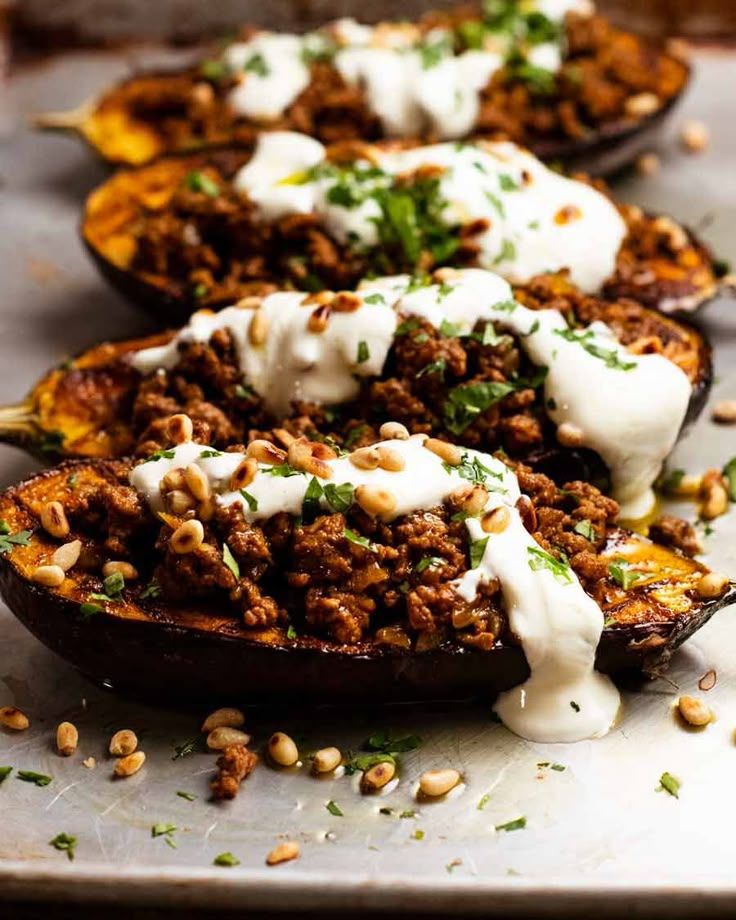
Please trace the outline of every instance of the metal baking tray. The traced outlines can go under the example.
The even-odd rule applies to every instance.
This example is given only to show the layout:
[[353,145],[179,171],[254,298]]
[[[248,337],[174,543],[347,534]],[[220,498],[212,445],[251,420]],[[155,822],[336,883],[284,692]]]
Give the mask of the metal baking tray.
[[[260,744],[276,728],[291,732],[305,752],[327,744],[355,749],[368,734],[382,728],[422,735],[422,747],[402,757],[400,781],[377,798],[358,795],[355,777],[315,779],[304,769],[278,772],[263,765],[247,780],[237,801],[223,805],[207,801],[214,756],[198,753],[173,760],[175,745],[195,737],[202,714],[122,699],[89,683],[25,632],[5,608],[0,608],[0,703],[15,703],[30,715],[33,727],[21,734],[0,733],[0,762],[54,776],[44,789],[9,778],[0,788],[0,897],[291,909],[398,909],[445,913],[572,915],[630,910],[645,915],[714,914],[736,903],[733,775],[736,770],[736,627],[733,610],[722,611],[678,653],[666,678],[626,694],[622,724],[603,740],[567,745],[527,744],[490,720],[490,706],[477,703],[353,710],[324,708],[305,711],[298,701],[277,711],[248,710],[248,726]],[[82,196],[105,172],[86,151],[66,138],[30,134],[23,121],[30,111],[67,107],[160,52],[134,52],[80,52],[26,66],[14,74],[0,114],[0,278],[0,402],[16,401],[44,368],[102,337],[130,336],[151,329],[149,321],[101,284],[75,236]],[[720,255],[734,255],[736,120],[733,116],[734,57],[724,52],[699,52],[694,86],[662,147],[663,169],[656,177],[621,180],[616,192],[622,197],[673,214],[699,228]],[[736,304],[723,299],[707,307],[702,320],[716,344],[716,398],[736,397]],[[674,464],[696,472],[736,455],[736,429],[713,426],[706,413],[676,454]],[[703,732],[683,731],[671,714],[677,692],[697,692],[698,678],[713,667],[719,679],[706,698],[719,718]],[[113,729],[134,727],[149,758],[136,777],[114,783],[104,749]],[[422,770],[446,764],[461,770],[465,782],[442,803],[417,804],[415,781]],[[706,544],[711,565],[736,577],[736,520],[720,518]],[[712,146],[697,157],[680,151],[674,135],[686,117],[703,118],[712,129]],[[77,723],[81,737],[79,753],[66,760],[53,753],[54,726],[64,718]],[[8,485],[35,467],[22,453],[1,448],[0,482]],[[302,843],[300,860],[267,868],[264,855],[285,836]],[[79,838],[74,863],[47,843],[60,831]],[[665,769],[682,780],[679,800],[655,790]],[[151,835],[151,825],[163,821],[177,825],[175,849]],[[229,849],[242,861],[238,868],[216,868],[212,857]],[[496,833],[494,826],[525,815],[526,829]],[[564,772],[537,767],[544,760],[565,765]],[[344,816],[328,813],[327,802],[336,801]],[[175,795],[180,789],[198,796],[191,802]],[[89,755],[98,759],[94,770],[81,765]]]

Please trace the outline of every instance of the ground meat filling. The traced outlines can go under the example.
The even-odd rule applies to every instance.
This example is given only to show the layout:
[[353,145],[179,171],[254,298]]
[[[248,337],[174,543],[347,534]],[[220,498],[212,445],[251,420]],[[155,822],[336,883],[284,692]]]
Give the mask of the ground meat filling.
[[[523,73],[506,67],[494,75],[480,97],[480,110],[473,133],[477,136],[503,135],[530,147],[584,138],[604,125],[632,118],[629,99],[643,93],[654,94],[660,105],[675,97],[687,80],[687,67],[642,38],[615,28],[602,16],[585,17],[571,14],[566,18],[566,54],[562,69],[549,86],[523,79]],[[234,117],[226,101],[234,82],[231,78],[218,78],[206,67],[167,77],[138,78],[117,88],[102,101],[103,110],[124,106],[135,118],[152,124],[168,150],[191,148],[195,143],[253,142],[261,126],[247,119]],[[270,127],[305,132],[327,143],[353,138],[380,139],[383,134],[380,121],[370,110],[361,87],[347,85],[331,62],[318,60],[311,64],[311,83]],[[477,17],[477,11],[467,7],[453,11],[430,13],[418,25],[423,32],[436,27],[456,28]],[[241,33],[243,41],[254,35],[251,28]]]
[[[139,574],[138,583],[147,585],[141,604],[184,606],[194,603],[218,616],[227,611],[253,630],[277,627],[351,646],[365,641],[426,651],[448,641],[487,650],[507,634],[507,620],[498,581],[484,583],[473,601],[462,600],[452,583],[470,568],[468,529],[462,514],[462,496],[453,496],[440,506],[403,515],[389,524],[373,518],[355,505],[344,513],[307,513],[298,518],[283,513],[259,522],[247,523],[241,505],[216,506],[204,524],[204,541],[193,552],[173,552],[170,537],[187,515],[153,514],[137,493],[125,483],[129,464],[119,463],[120,482],[80,482],[66,508],[73,529],[85,536],[85,557],[80,563],[92,573],[109,556],[132,562]],[[562,559],[568,558],[586,590],[593,592],[598,581],[607,579],[607,564],[598,556],[619,507],[588,483],[570,482],[561,490],[548,478],[519,465],[516,473],[525,495],[518,504],[525,526],[546,551]],[[90,575],[90,592],[101,591],[95,576]],[[581,521],[587,521],[584,536],[574,530]]]

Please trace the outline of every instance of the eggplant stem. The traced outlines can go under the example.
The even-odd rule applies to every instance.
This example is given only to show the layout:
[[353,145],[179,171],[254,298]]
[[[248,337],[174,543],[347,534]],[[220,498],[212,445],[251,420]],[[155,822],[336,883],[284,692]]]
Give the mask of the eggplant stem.
[[40,430],[39,420],[31,402],[24,402],[16,405],[0,406],[0,442],[16,442],[21,438],[34,435]]
[[95,104],[93,100],[87,100],[76,108],[62,111],[52,111],[35,113],[29,116],[29,123],[31,127],[48,130],[81,130],[87,120],[94,110]]

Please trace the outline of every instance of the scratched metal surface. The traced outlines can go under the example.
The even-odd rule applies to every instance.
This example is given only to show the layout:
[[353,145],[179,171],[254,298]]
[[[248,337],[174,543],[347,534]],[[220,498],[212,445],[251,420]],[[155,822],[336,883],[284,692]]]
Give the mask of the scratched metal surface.
[[[417,732],[425,738],[421,749],[403,757],[400,781],[378,798],[360,797],[353,777],[315,779],[305,770],[257,769],[235,802],[217,806],[206,799],[214,758],[204,753],[173,760],[173,744],[194,737],[202,713],[163,709],[121,699],[91,685],[29,635],[0,607],[0,703],[14,703],[31,715],[32,728],[21,735],[0,733],[0,763],[53,775],[52,784],[42,789],[10,777],[0,789],[0,896],[15,896],[259,907],[398,907],[445,911],[572,913],[640,908],[648,914],[715,911],[733,903],[736,802],[731,792],[736,761],[736,624],[733,611],[722,612],[677,655],[669,678],[626,696],[622,724],[603,740],[575,745],[529,745],[492,722],[483,704],[352,712],[290,708],[277,712],[249,711],[248,724],[259,744],[277,727],[296,736],[304,753],[326,743],[354,749],[375,728]],[[125,336],[149,329],[147,320],[101,285],[74,235],[81,196],[104,172],[84,151],[66,138],[32,136],[21,124],[26,112],[72,104],[130,67],[131,56],[85,53],[18,73],[3,101],[0,204],[0,403],[19,399],[30,382],[51,363],[103,336]],[[665,170],[653,179],[630,178],[620,184],[620,194],[697,224],[721,254],[733,257],[736,180],[731,160],[736,150],[732,98],[735,58],[712,52],[700,55],[696,85],[680,114],[707,118],[714,135],[710,150],[696,158],[681,153],[671,137],[662,147]],[[707,309],[706,326],[717,343],[715,397],[736,397],[734,304],[721,301]],[[736,454],[735,429],[715,429],[706,416],[677,452],[676,464],[696,471]],[[708,667],[718,670],[718,684],[707,696],[719,719],[702,733],[684,732],[671,716],[675,685],[691,693]],[[113,783],[105,742],[118,727],[135,728],[148,758],[141,774]],[[421,805],[415,801],[415,780],[423,769],[445,764],[461,770],[465,782],[446,801]],[[721,519],[708,543],[709,560],[736,577],[736,522]],[[54,727],[63,718],[77,723],[82,737],[77,755],[63,760],[52,751]],[[301,860],[267,870],[263,855],[285,836],[302,842]],[[0,482],[5,485],[35,468],[20,452],[0,449]],[[72,864],[47,841],[62,830],[78,837],[77,858]],[[682,779],[680,800],[653,791],[664,769]],[[151,825],[162,820],[177,825],[176,850],[151,836]],[[242,861],[238,869],[214,868],[212,858],[228,849]],[[526,815],[526,830],[495,834],[493,825]],[[537,761],[554,761],[566,766],[564,773],[537,769]],[[331,816],[327,801],[335,800],[345,816]],[[98,759],[94,771],[81,766],[88,755]],[[197,795],[192,803],[176,796],[177,789]],[[412,808],[416,817],[397,817]]]

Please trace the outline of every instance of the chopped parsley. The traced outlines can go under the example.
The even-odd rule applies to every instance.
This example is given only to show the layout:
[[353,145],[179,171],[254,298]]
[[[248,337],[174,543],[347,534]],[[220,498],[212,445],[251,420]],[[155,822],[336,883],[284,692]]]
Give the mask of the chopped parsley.
[[443,411],[445,425],[454,434],[459,435],[485,411],[511,393],[526,389],[536,389],[543,381],[547,373],[547,367],[539,367],[532,379],[518,378],[508,381],[491,381],[460,385],[449,390]]
[[225,541],[222,546],[223,554],[223,562],[237,580],[240,576],[240,569],[237,561],[231,551],[228,544]]
[[77,838],[62,831],[49,841],[49,845],[59,851],[66,852],[69,862],[74,860]]
[[420,829],[416,829],[412,835],[411,834],[411,839],[418,840],[423,840],[425,836],[425,832]]
[[0,766],[0,785],[4,782],[13,771],[13,766]]
[[736,502],[736,457],[732,457],[725,465],[722,471],[722,473],[726,480],[728,485],[728,491],[730,500]]
[[217,82],[226,78],[230,75],[229,67],[225,62],[213,59],[207,59],[200,62],[199,69],[202,76],[211,81]]
[[517,818],[501,824],[495,825],[495,830],[499,832],[503,831],[508,832],[526,828],[527,820],[525,816],[521,816]]
[[203,459],[218,457],[223,455],[223,452],[215,449],[205,449],[200,452],[200,458]]
[[628,362],[622,361],[615,348],[607,349],[596,343],[594,333],[590,330],[581,331],[568,328],[566,329],[555,329],[554,333],[567,341],[579,344],[586,352],[603,361],[607,367],[615,370],[628,371],[638,366],[636,361]]
[[369,539],[361,535],[349,528],[344,528],[344,535],[346,539],[355,544],[375,552],[375,548]]
[[498,176],[500,188],[504,191],[515,191],[520,189],[521,185],[510,175],[506,173],[502,173]]
[[32,535],[32,531],[26,530],[21,530],[15,533],[11,533],[8,523],[2,520],[2,527],[0,530],[0,554],[4,554],[12,551],[13,547],[20,545],[26,546],[30,544],[30,540]]
[[298,475],[306,475],[306,473],[291,466],[288,462],[284,461],[284,462],[264,469],[263,472],[273,476],[287,478]]
[[118,572],[115,572],[104,578],[103,582],[105,594],[111,599],[119,597],[125,586],[125,582],[122,573]]
[[195,752],[202,752],[206,750],[202,742],[199,738],[195,738],[174,745],[174,755],[171,760],[176,760],[189,755]]
[[267,76],[270,74],[270,70],[262,54],[257,52],[250,56],[243,66],[245,71],[253,73],[262,78]]
[[220,192],[220,188],[218,184],[206,174],[197,170],[192,170],[186,176],[184,180],[185,185],[189,190],[202,193],[210,197],[214,198],[218,196]]
[[198,797],[193,793],[181,790],[177,790],[176,795],[181,798],[189,802],[195,801]]
[[478,567],[482,561],[489,538],[488,536],[471,542],[469,548],[470,568],[474,569]]
[[345,765],[345,775],[351,775],[359,771],[364,771],[377,764],[388,762],[396,764],[396,755],[414,750],[422,744],[422,738],[416,735],[393,737],[386,731],[382,730],[371,735],[363,745],[368,751],[354,755],[350,755]]
[[491,797],[488,792],[481,797],[476,806],[476,809],[480,811],[484,810],[489,801]]
[[305,491],[302,506],[302,517],[310,517],[316,514],[320,509],[320,500],[324,492],[322,485],[317,478],[313,476],[310,480]]
[[143,461],[145,463],[154,462],[163,459],[173,459],[175,455],[175,451],[172,447],[168,449],[161,449],[156,451]]
[[234,395],[238,398],[248,398],[254,394],[253,388],[248,385],[242,384],[237,384],[234,391]]
[[529,567],[532,571],[538,571],[544,569],[550,571],[557,581],[563,584],[569,584],[573,582],[573,579],[569,564],[566,559],[565,561],[559,560],[538,546],[527,546],[527,552],[529,557],[528,561]]
[[293,625],[289,624],[287,631],[287,638],[291,639],[299,637],[297,631]]
[[445,33],[440,33],[440,37],[435,40],[419,43],[416,47],[420,57],[421,63],[423,69],[430,69],[436,66],[445,58],[451,55],[453,51],[452,42],[450,35]]
[[357,363],[359,364],[364,363],[369,360],[370,356],[370,352],[369,348],[367,344],[363,339],[358,343],[357,356]]
[[34,784],[40,787],[44,787],[48,785],[53,781],[51,776],[28,770],[18,770],[16,776],[17,779],[25,782]]
[[644,577],[644,573],[638,572],[632,569],[630,563],[625,559],[620,556],[609,562],[608,568],[609,576],[625,590],[628,590],[635,582]]
[[399,819],[408,819],[416,817],[416,811],[413,809],[407,809],[399,813]]
[[417,372],[416,377],[417,379],[430,374],[439,374],[443,380],[447,362],[445,358],[441,357],[424,366]]
[[386,304],[385,297],[379,292],[375,292],[364,298],[364,303],[373,305],[378,304]]
[[250,493],[244,489],[240,489],[239,493],[246,502],[251,512],[254,512],[258,510],[258,500]]
[[178,847],[173,837],[173,835],[178,829],[175,824],[164,822],[158,822],[151,827],[151,836],[155,838],[163,836],[167,845],[175,849]]
[[162,588],[154,577],[149,583],[140,595],[140,599],[156,598],[161,595]]
[[354,486],[350,483],[343,483],[339,484],[329,483],[324,488],[324,496],[333,511],[340,513],[344,513],[352,506],[354,499]]
[[508,238],[504,238],[501,245],[501,249],[493,261],[493,265],[497,265],[502,262],[507,261],[511,261],[516,258],[516,246],[514,242]]
[[594,541],[596,538],[596,532],[590,520],[586,519],[580,521],[574,526],[573,531],[577,534],[582,536],[590,541]]
[[414,573],[419,574],[429,567],[445,564],[446,560],[442,557],[432,556],[426,556],[419,560],[419,561],[414,568]]
[[240,865],[240,860],[230,852],[226,851],[215,856],[213,860],[213,865],[221,867],[234,867]]
[[486,188],[484,194],[486,198],[491,204],[502,219],[505,219],[505,208],[500,198],[495,194]]
[[91,617],[103,612],[104,608],[97,604],[89,602],[86,602],[79,605],[79,609],[80,613],[84,619]]
[[332,815],[341,817],[345,815],[337,803],[331,800],[325,804],[326,810]]
[[667,771],[664,771],[660,778],[660,784],[656,791],[664,790],[670,795],[676,798],[679,798],[679,790],[681,786],[681,781]]

